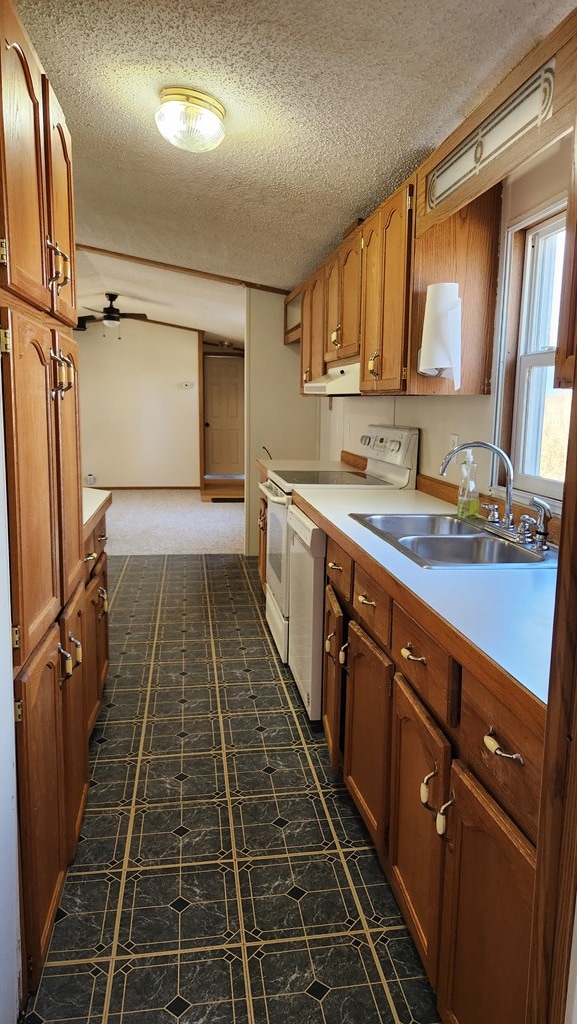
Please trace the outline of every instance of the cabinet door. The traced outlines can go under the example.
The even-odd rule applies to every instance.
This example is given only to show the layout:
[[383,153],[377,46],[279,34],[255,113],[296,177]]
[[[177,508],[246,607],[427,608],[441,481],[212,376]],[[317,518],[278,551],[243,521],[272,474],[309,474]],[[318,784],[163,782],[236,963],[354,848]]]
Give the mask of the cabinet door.
[[2,161],[1,186],[2,220],[1,232],[6,244],[6,257],[0,257],[0,284],[42,309],[50,309],[50,294],[47,282],[45,235],[45,192],[42,90],[42,74],[36,56],[9,2],[3,2],[1,14],[2,45],[0,49],[0,64],[2,108],[0,157]]
[[86,588],[86,635],[85,680],[87,733],[89,737],[95,724],[100,708],[109,665],[108,614],[107,570],[107,557],[104,552],[98,559],[89,583]]
[[62,696],[60,686],[62,667],[58,650],[59,630],[54,624],[15,682],[15,700],[21,703],[21,714],[16,726],[16,737],[23,913],[30,988],[36,989],[48,947],[65,875],[65,857],[63,835]]
[[326,279],[327,325],[324,357],[326,362],[349,358],[358,355],[360,343],[361,309],[361,254],[362,232],[358,229],[346,239],[327,266]]
[[397,674],[394,679],[391,754],[391,799],[389,845],[389,861],[392,884],[432,985],[436,987],[443,883],[444,847],[436,833],[435,814],[448,798],[451,749],[448,741],[401,675]]
[[350,623],[348,633],[349,644],[347,665],[348,670],[343,771],[344,780],[367,827],[380,857],[384,857],[389,807],[389,758],[393,664],[380,648],[354,623]]
[[341,764],[342,724],[342,713],[344,708],[343,677],[343,668],[341,664],[341,650],[343,645],[344,623],[344,616],[332,587],[328,585],[325,591],[324,624],[323,685],[322,720],[332,769],[335,774],[340,773]]
[[20,626],[20,647],[14,650],[14,665],[22,666],[56,618],[61,607],[59,567],[58,508],[55,445],[55,365],[51,355],[52,333],[21,312],[2,310],[2,325],[11,329],[12,352],[2,354],[9,513],[11,592],[13,626]]
[[438,1003],[443,1019],[451,1024],[486,1024],[490,1019],[517,1023],[525,1020],[535,867],[535,851],[485,790],[458,762],[453,762],[450,789],[454,803],[447,810],[445,842],[446,852],[444,902],[439,972]]
[[98,581],[99,586],[98,591],[97,632],[97,659],[98,693],[99,700],[101,704],[109,666],[109,636],[108,613],[108,587],[107,564],[107,556],[104,551],[100,556],[95,568],[95,577]]
[[54,333],[54,350],[65,364],[59,368],[66,378],[65,390],[60,390],[55,400],[59,507],[60,559],[62,603],[66,603],[83,577],[82,504],[78,384],[78,346],[73,340],[60,333]]
[[301,343],[301,392],[304,384],[321,376],[324,372],[324,358],[323,353],[325,324],[324,323],[325,296],[324,271],[321,267],[310,279],[305,287],[302,298]]
[[363,226],[361,326],[361,391],[375,392],[381,375],[383,290],[382,285],[382,225],[381,212],[379,209]]
[[80,829],[88,792],[88,740],[86,724],[86,702],[84,672],[85,626],[85,587],[80,583],[75,594],[65,607],[60,618],[60,642],[63,649],[69,656],[64,658],[64,668],[62,680],[63,763],[64,767],[64,846],[66,863],[71,863],[75,856]]
[[44,101],[48,215],[49,259],[52,296],[52,308],[55,315],[69,325],[74,326],[77,320],[75,310],[75,253],[71,141],[62,110],[48,81],[44,76],[43,83]]

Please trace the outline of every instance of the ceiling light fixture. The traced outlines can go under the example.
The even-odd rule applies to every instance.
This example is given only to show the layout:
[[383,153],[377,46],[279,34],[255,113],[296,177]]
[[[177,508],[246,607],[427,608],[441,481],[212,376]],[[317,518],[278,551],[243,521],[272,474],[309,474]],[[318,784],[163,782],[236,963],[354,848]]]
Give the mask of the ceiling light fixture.
[[170,87],[162,90],[160,97],[160,104],[155,113],[155,118],[158,129],[165,139],[178,148],[193,152],[205,152],[216,148],[225,136],[224,122],[225,108],[213,97],[191,89],[179,87]]

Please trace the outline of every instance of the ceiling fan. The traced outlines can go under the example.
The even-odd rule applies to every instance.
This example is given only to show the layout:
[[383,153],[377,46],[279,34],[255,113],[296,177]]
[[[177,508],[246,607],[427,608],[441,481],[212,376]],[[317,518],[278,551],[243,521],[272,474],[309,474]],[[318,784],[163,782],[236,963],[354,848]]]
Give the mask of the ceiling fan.
[[[120,323],[120,319],[129,319],[147,321],[148,319],[147,315],[143,313],[123,313],[114,304],[118,297],[118,293],[107,293],[105,294],[109,304],[102,309],[102,315],[97,316],[93,315],[79,316],[76,330],[86,330],[87,323],[92,322],[101,322],[106,326],[115,326]],[[100,311],[94,310],[95,313]]]

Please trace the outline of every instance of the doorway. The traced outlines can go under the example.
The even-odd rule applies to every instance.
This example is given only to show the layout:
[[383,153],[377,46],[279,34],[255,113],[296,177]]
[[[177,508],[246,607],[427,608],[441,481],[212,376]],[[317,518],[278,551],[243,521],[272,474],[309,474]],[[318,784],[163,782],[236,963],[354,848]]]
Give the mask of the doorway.
[[205,352],[202,356],[201,448],[200,456],[201,470],[201,495],[204,500],[243,500],[244,494],[244,354],[210,354]]

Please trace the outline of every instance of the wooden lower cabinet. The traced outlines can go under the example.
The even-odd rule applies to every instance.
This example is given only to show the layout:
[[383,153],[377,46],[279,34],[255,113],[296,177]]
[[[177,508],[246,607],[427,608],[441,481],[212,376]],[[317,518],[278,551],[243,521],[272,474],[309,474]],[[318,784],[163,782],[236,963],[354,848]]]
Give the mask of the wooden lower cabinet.
[[258,569],[259,577],[264,591],[266,587],[266,559],[267,537],[267,522],[268,504],[266,498],[260,496],[259,503],[258,528]]
[[88,791],[89,778],[88,763],[88,738],[86,720],[85,668],[84,655],[86,646],[85,637],[85,587],[80,584],[71,600],[67,604],[60,617],[60,643],[67,655],[64,659],[64,670],[62,680],[62,721],[63,743],[64,785],[64,843],[66,864],[71,863],[75,857]]
[[388,859],[389,875],[396,895],[432,985],[436,987],[437,977],[445,852],[445,846],[436,832],[435,814],[448,798],[451,757],[450,743],[403,677],[398,673],[394,680],[391,748],[391,798]]
[[517,1024],[525,1019],[536,852],[507,816],[470,773],[457,761],[452,764],[450,783],[452,805],[447,809],[445,842],[446,856],[438,993],[438,1005],[444,1021],[450,1024],[485,1024],[489,1021]]
[[389,771],[393,663],[356,623],[350,622],[348,629],[348,665],[343,773],[344,781],[368,829],[380,858],[384,860],[389,803],[388,775]]
[[342,756],[344,695],[342,658],[344,660],[343,640],[344,636],[344,615],[332,587],[328,585],[325,591],[324,625],[322,721],[332,770],[336,775],[340,773]]
[[60,630],[54,623],[14,682],[17,714],[16,738],[23,914],[27,960],[28,985],[32,990],[37,987],[50,940],[53,924],[65,877],[66,859],[64,836],[64,769],[62,723],[62,697],[61,682],[63,667],[59,648]]

